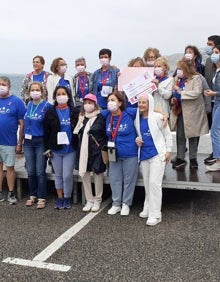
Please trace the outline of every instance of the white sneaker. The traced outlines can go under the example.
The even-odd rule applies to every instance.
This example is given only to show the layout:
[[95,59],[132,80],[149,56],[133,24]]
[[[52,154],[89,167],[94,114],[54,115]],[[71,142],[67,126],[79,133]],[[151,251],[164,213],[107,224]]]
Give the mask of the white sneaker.
[[121,211],[121,207],[116,206],[112,206],[108,211],[109,216],[110,215],[114,215]]
[[94,202],[89,202],[89,200],[83,208],[82,211],[85,212],[89,212],[92,208],[94,204],[92,203]]
[[220,169],[220,162],[218,161],[217,160],[214,164],[206,166],[206,169],[209,171],[219,171]]
[[146,221],[146,225],[148,225],[152,226],[157,224],[161,222],[161,217],[159,218],[148,218],[147,223]]
[[139,213],[139,217],[143,218],[147,218],[148,216],[148,210],[144,209],[143,210],[143,211]]
[[10,192],[8,195],[8,200],[9,204],[13,205],[16,204],[17,204],[17,200],[13,193],[11,194]]
[[123,203],[120,215],[123,216],[128,216],[130,212],[130,207],[128,205]]
[[94,204],[92,208],[91,209],[92,212],[97,212],[100,208],[100,203],[98,202],[94,202]]

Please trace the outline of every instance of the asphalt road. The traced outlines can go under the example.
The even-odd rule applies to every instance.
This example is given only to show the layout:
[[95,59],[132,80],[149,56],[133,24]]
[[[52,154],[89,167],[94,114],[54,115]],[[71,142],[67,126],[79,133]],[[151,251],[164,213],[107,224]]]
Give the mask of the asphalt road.
[[[54,210],[55,194],[52,187],[49,191],[48,203],[44,210],[38,210],[34,207],[25,208],[26,195],[16,206],[10,206],[6,201],[0,203],[0,250],[0,281],[8,282],[15,281],[23,282],[48,281],[74,281],[85,282],[118,281],[123,282],[134,281],[164,281],[168,282],[177,281],[204,281],[209,282],[220,281],[220,193],[216,192],[193,191],[164,189],[163,194],[162,222],[154,227],[146,226],[145,221],[137,216],[142,209],[144,193],[142,188],[137,187],[131,212],[127,218],[119,215],[111,216],[106,213],[110,204],[86,224],[81,224],[81,229],[46,259],[45,263],[58,265],[71,266],[67,272],[10,264],[2,262],[8,258],[15,258],[31,261],[71,227],[87,217],[87,214],[83,213],[81,204],[74,205],[70,210]],[[109,187],[105,187],[105,200],[110,196]]]

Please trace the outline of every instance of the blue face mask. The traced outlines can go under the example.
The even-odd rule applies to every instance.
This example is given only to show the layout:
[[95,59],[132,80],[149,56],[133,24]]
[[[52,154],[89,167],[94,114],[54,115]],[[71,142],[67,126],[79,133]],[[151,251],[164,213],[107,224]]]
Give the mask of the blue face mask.
[[207,55],[211,55],[213,53],[212,48],[214,47],[210,46],[207,45],[205,48],[205,51]]
[[213,63],[216,64],[220,61],[220,54],[213,53],[210,58]]

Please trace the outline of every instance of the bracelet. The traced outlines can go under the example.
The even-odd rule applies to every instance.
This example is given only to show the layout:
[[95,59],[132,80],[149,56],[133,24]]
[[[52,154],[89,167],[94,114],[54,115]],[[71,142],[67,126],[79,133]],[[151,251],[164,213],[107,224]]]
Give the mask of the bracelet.
[[18,143],[17,146],[22,146],[22,144]]

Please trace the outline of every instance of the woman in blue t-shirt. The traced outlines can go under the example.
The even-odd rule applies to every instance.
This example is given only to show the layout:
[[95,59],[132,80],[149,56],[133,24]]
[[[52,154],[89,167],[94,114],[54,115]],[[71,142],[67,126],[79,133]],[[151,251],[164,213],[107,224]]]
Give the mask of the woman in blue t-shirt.
[[112,192],[112,207],[108,210],[108,214],[113,215],[119,212],[122,215],[129,215],[130,209],[132,202],[137,178],[138,172],[137,146],[135,142],[137,136],[134,124],[137,108],[129,108],[125,109],[126,103],[124,95],[117,91],[115,91],[107,97],[107,105],[108,109],[101,112],[106,119],[106,133],[108,137],[109,167],[109,179]]
[[154,100],[151,94],[141,94],[138,98],[138,109],[135,121],[136,128],[139,136],[136,138],[136,142],[139,147],[140,152],[139,153],[145,190],[145,199],[143,211],[138,215],[143,218],[148,218],[146,225],[155,225],[161,221],[162,188],[162,182],[166,164],[170,159],[172,147],[172,136],[168,125],[164,127],[163,117],[162,113],[154,112]]
[[69,209],[71,206],[71,198],[73,186],[73,171],[75,163],[76,151],[78,143],[78,137],[73,135],[73,131],[77,123],[78,117],[78,110],[72,105],[71,100],[71,94],[67,87],[62,86],[58,86],[53,93],[54,105],[47,113],[45,117],[44,124],[44,128],[45,132],[44,137],[45,147],[46,151],[45,152],[51,159],[52,163],[55,173],[55,186],[57,193],[58,198],[54,208],[57,209]]
[[46,157],[43,155],[44,151],[44,142],[43,137],[44,133],[43,126],[43,122],[45,115],[47,111],[52,105],[43,99],[43,87],[42,83],[38,82],[32,82],[29,87],[29,98],[30,100],[27,106],[27,110],[24,117],[24,152],[26,163],[26,167],[28,174],[28,179],[30,198],[26,202],[26,206],[33,206],[36,201],[37,203],[37,208],[40,209],[44,208],[46,203],[46,192],[47,188],[46,181]]

